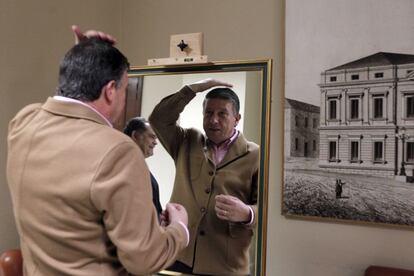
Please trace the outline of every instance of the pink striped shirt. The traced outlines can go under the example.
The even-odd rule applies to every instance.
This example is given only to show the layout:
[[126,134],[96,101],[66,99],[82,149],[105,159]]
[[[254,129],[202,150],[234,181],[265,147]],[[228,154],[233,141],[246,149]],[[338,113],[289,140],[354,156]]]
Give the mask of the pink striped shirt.
[[212,154],[214,159],[215,164],[217,165],[221,162],[228,151],[232,143],[235,141],[239,134],[239,131],[235,130],[232,136],[221,143],[217,145],[211,141],[209,141],[209,145],[211,150],[212,150]]

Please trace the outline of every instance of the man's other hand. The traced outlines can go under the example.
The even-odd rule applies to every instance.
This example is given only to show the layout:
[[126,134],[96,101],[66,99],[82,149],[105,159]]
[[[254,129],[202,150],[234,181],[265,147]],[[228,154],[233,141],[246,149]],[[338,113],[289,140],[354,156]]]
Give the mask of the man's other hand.
[[163,217],[168,219],[164,223],[165,225],[169,225],[171,223],[176,222],[180,222],[184,223],[185,226],[188,226],[188,217],[186,209],[181,205],[176,203],[167,203],[166,207],[166,211]]

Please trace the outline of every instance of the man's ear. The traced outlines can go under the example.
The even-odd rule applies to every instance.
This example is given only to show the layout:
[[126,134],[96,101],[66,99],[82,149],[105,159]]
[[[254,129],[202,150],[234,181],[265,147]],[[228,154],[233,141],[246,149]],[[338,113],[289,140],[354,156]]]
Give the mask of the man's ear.
[[241,114],[239,113],[235,116],[236,119],[235,124],[235,128],[237,126],[241,118]]
[[136,136],[137,132],[136,130],[133,130],[131,134],[131,137],[133,141],[137,142],[137,134]]
[[102,88],[102,92],[104,96],[105,101],[109,104],[112,104],[113,100],[114,101],[116,90],[116,82],[115,80],[111,80]]

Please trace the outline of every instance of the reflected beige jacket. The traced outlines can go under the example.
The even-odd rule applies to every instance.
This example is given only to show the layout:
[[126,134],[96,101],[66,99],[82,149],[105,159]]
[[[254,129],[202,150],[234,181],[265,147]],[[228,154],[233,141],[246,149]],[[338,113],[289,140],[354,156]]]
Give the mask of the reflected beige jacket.
[[18,113],[9,125],[7,175],[23,254],[25,275],[33,276],[38,275],[124,275],[129,274],[146,275],[160,270],[170,265],[180,250],[185,247],[186,235],[184,228],[176,223],[164,229],[159,226],[156,213],[152,203],[150,176],[141,152],[132,140],[124,134],[109,127],[99,115],[87,107],[74,103],[59,101],[49,98],[44,105],[34,104],[26,107]]
[[255,222],[248,226],[244,224],[225,221],[219,219],[214,210],[216,195],[221,194],[231,195],[237,197],[247,204],[251,206],[257,219],[257,190],[259,155],[259,148],[256,144],[247,141],[241,133],[232,145],[221,163],[215,166],[211,155],[206,146],[206,138],[200,131],[193,129],[184,129],[176,125],[179,115],[187,104],[195,97],[195,93],[185,86],[182,90],[163,99],[155,108],[150,117],[150,122],[160,141],[175,161],[176,175],[171,201],[183,204],[188,211],[190,235],[190,244],[179,256],[179,260],[193,268],[194,274],[227,275],[249,275],[249,250]]

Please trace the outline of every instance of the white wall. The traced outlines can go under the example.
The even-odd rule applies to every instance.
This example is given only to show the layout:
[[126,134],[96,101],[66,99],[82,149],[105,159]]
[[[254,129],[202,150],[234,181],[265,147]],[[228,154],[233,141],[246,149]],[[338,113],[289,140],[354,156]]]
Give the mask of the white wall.
[[243,127],[243,133],[247,139],[256,143],[260,145],[260,131],[262,119],[260,109],[261,111],[262,97],[262,73],[257,71],[250,71],[246,73],[246,85],[245,106],[243,114],[245,127]]

